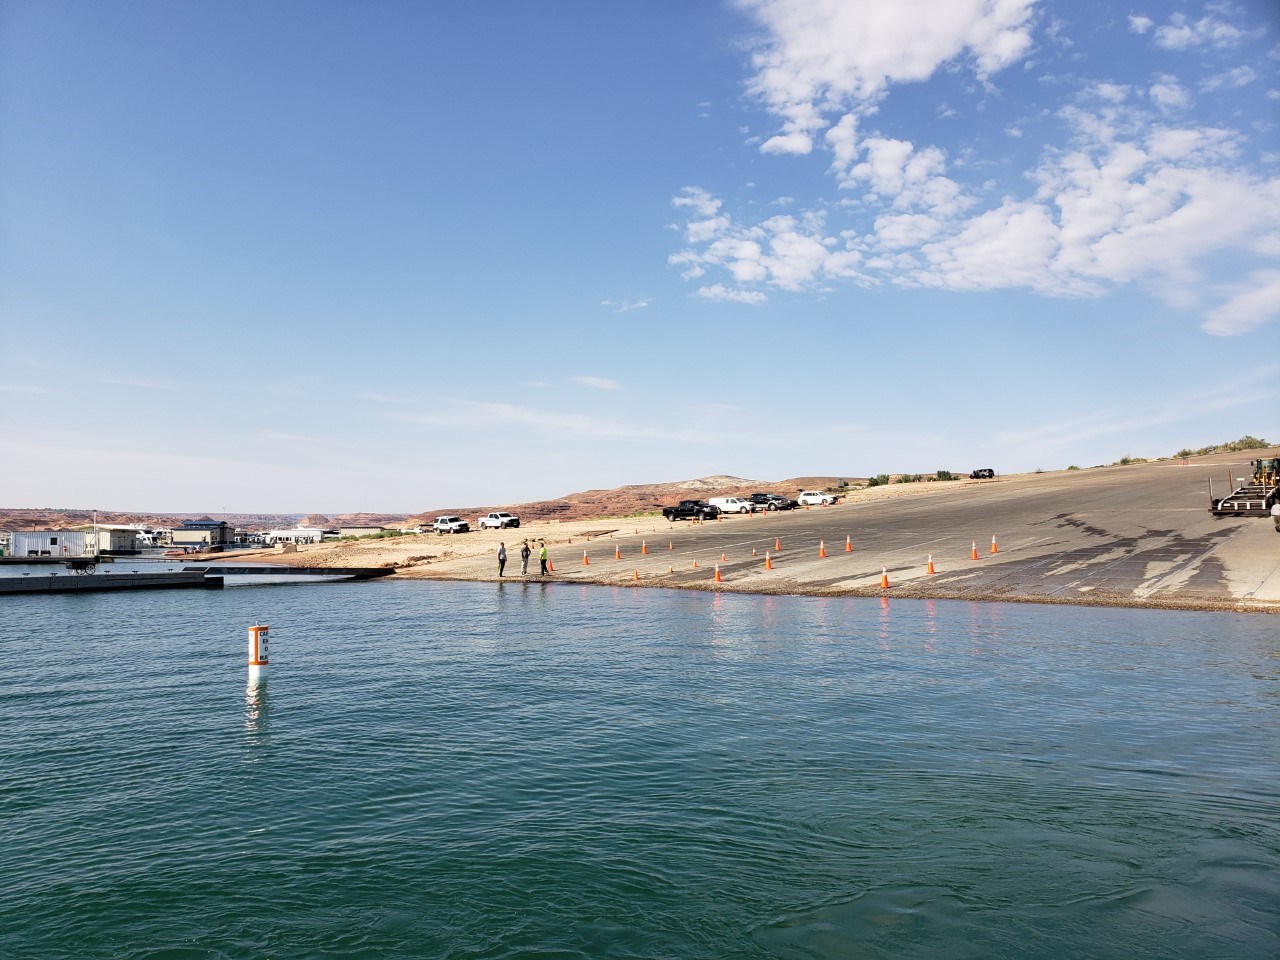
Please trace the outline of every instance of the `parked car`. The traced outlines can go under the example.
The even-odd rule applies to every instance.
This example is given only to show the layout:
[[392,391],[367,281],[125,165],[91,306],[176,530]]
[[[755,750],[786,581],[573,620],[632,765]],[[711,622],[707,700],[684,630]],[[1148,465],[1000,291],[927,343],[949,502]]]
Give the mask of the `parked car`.
[[723,513],[751,513],[756,509],[754,504],[749,500],[738,497],[724,497],[720,498],[710,498],[709,504],[718,508]]
[[838,502],[838,496],[819,491],[803,491],[797,499],[800,505],[823,505],[834,504]]
[[710,520],[715,519],[721,514],[719,508],[704,501],[696,500],[685,500],[672,507],[664,507],[662,512],[664,517],[670,521],[674,521],[678,519],[697,519]]
[[991,479],[995,477],[995,471],[991,468],[979,468],[971,472],[970,478],[975,479]]
[[507,527],[518,528],[520,524],[520,518],[507,512],[491,512],[479,519],[477,524],[479,529],[502,529]]
[[468,522],[457,516],[439,516],[433,523],[432,528],[437,534],[470,532],[470,527]]
[[754,493],[748,499],[760,509],[771,511],[794,509],[797,505],[796,501],[786,497],[770,493]]

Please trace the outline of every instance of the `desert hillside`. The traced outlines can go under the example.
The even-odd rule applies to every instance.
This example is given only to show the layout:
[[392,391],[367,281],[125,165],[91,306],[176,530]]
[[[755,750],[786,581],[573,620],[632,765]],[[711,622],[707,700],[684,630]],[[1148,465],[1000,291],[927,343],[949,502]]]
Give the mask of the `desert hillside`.
[[[366,526],[409,527],[443,514],[456,514],[470,518],[495,510],[508,510],[530,521],[558,519],[571,520],[650,513],[682,499],[741,495],[759,491],[794,496],[803,489],[823,489],[850,478],[824,477],[800,477],[771,483],[721,475],[666,483],[632,485],[609,490],[586,490],[551,500],[522,503],[434,507],[412,515],[361,512],[337,514],[167,513],[97,511],[98,523],[170,527],[205,516],[226,521],[239,529],[259,530],[305,526]],[[93,510],[73,508],[0,508],[0,530],[70,529],[94,522]]]

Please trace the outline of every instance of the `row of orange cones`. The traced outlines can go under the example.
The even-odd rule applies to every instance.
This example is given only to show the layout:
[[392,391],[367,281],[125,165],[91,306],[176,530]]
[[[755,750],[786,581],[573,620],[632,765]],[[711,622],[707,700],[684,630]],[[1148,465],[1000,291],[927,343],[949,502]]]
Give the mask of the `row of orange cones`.
[[[927,555],[926,575],[932,575],[937,574],[932,554]],[[881,589],[888,589],[890,585],[886,567],[882,567],[881,584]],[[714,569],[714,581],[718,583],[723,582],[718,562]],[[766,550],[765,569],[774,569],[770,552]],[[975,542],[974,540],[971,552],[971,559],[975,560],[979,559]],[[998,547],[995,536],[993,536],[991,553],[998,553]],[[637,582],[641,578],[637,568],[633,573],[634,578]],[[721,562],[727,562],[727,555],[722,553]],[[820,556],[826,556],[820,542]],[[693,562],[693,568],[698,569],[698,563],[696,558]],[[589,563],[584,550],[584,564]],[[674,573],[674,567],[669,567],[668,573]]]
[[[995,554],[999,552],[996,535],[992,536],[990,553]],[[820,541],[818,557],[823,558],[828,557],[825,548],[825,541]],[[979,560],[979,555],[975,540],[971,548],[971,560]],[[845,552],[853,552],[851,536],[847,536],[845,547]],[[587,551],[584,547],[582,563],[585,567],[590,563]],[[622,560],[621,548],[619,544],[615,548],[615,560]],[[781,552],[780,538],[775,538],[774,553]],[[767,550],[766,555],[766,569],[773,569],[771,559]],[[648,555],[647,542],[642,541],[641,555]],[[930,554],[928,573],[934,573],[933,566]],[[721,562],[727,562],[727,555],[722,552]],[[674,549],[673,544],[669,542],[669,549]],[[756,551],[754,547],[751,555],[756,556]],[[696,569],[697,563],[695,559],[694,564]]]

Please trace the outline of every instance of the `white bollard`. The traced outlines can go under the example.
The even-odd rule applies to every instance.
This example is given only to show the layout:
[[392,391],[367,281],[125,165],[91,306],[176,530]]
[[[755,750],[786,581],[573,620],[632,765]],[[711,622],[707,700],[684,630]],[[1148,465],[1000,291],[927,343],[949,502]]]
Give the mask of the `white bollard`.
[[268,649],[269,641],[269,625],[255,625],[248,628],[248,681],[250,685],[265,683],[267,679],[267,670],[269,663]]

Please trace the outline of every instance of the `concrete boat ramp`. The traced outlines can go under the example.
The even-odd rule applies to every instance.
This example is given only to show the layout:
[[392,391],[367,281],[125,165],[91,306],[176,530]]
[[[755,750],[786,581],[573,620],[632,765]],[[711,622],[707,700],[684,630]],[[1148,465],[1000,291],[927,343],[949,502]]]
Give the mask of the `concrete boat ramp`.
[[182,570],[151,573],[116,573],[10,577],[0,577],[0,595],[15,594],[74,593],[167,589],[223,589],[226,577],[269,577],[306,583],[310,578],[322,577],[328,580],[365,580],[390,575],[395,569],[387,567],[348,567],[340,568],[306,567],[209,565],[187,567]]

